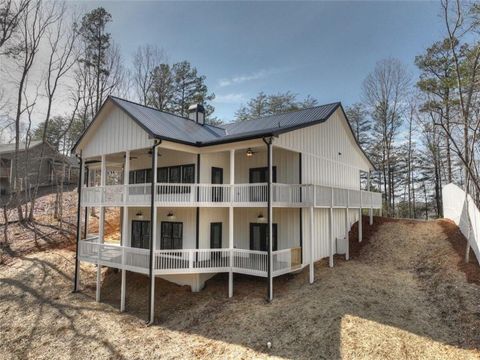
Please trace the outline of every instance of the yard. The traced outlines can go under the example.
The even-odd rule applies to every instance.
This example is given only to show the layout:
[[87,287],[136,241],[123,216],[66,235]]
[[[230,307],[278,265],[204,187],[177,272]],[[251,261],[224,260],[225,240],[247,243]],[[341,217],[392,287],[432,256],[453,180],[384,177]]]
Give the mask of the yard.
[[145,327],[148,288],[146,277],[131,273],[127,274],[127,313],[119,313],[120,274],[110,270],[103,271],[102,303],[95,303],[95,268],[82,263],[82,292],[71,294],[74,257],[71,247],[56,247],[22,253],[0,267],[0,352],[2,359],[111,358],[125,359],[148,358],[260,358],[272,356],[281,358],[350,359],[368,358],[399,359],[405,358],[446,359],[480,358],[480,270],[473,255],[471,264],[463,264],[464,240],[454,225],[447,221],[417,222],[376,218],[374,227],[364,226],[365,236],[361,248],[352,236],[352,258],[349,262],[338,257],[332,270],[324,262],[317,263],[315,271],[316,279],[314,285],[308,285],[308,271],[275,279],[274,284],[275,298],[272,304],[265,303],[266,287],[265,280],[244,276],[235,276],[234,297],[228,300],[226,276],[219,275],[210,280],[203,292],[192,294],[188,289],[157,279],[156,326]]

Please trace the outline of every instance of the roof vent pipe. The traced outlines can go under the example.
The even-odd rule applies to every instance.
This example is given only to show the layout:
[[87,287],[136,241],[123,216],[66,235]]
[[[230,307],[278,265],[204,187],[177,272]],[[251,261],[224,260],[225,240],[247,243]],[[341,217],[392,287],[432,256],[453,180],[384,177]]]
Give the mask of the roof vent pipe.
[[188,111],[188,115],[189,119],[194,121],[199,124],[204,125],[205,121],[205,110],[203,105],[199,104],[194,104],[189,106]]

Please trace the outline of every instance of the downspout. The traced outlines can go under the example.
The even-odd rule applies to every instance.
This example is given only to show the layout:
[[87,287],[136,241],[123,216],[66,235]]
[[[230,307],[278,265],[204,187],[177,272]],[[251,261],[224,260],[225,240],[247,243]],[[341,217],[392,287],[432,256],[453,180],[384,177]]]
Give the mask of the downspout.
[[273,300],[273,289],[272,266],[272,203],[272,192],[271,194],[272,186],[272,176],[271,149],[273,141],[271,137],[269,138],[263,138],[263,140],[267,146],[268,177],[267,188],[268,193],[267,198],[267,203],[268,209],[267,213],[268,227],[268,244],[267,267],[268,265],[267,274],[268,284],[267,301],[270,302]]
[[81,235],[80,223],[81,215],[81,199],[82,179],[83,157],[76,155],[80,160],[78,187],[77,215],[77,223],[76,246],[75,265],[74,284],[73,293],[78,291],[78,281],[79,261],[78,256],[79,246],[79,242]]
[[161,144],[162,140],[156,140],[151,150],[152,152],[152,160],[151,166],[152,170],[151,193],[150,216],[150,224],[151,222],[150,231],[150,243],[149,266],[149,292],[148,307],[149,311],[148,314],[147,325],[150,325],[154,322],[150,321],[153,308],[152,309],[150,298],[151,300],[153,290],[152,286],[153,272],[153,259],[154,251],[153,244],[155,239],[153,239],[153,232],[155,224],[153,223],[154,219],[155,203],[155,191],[156,185],[153,180],[154,179],[155,163],[155,149]]

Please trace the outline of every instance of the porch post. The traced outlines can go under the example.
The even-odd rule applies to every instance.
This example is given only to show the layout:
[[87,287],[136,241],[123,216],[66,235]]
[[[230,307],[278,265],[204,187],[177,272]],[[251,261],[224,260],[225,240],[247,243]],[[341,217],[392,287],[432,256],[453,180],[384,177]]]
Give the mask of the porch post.
[[[89,215],[88,211],[89,209],[88,207],[84,207],[84,230],[85,238],[87,238],[88,230]],[[85,166],[83,178],[85,179],[85,186],[88,187],[89,185],[89,170],[87,166]]]
[[268,208],[268,273],[268,300],[269,302],[273,300],[273,278],[272,273],[273,261],[272,254],[273,246],[272,242],[273,228],[272,223],[273,217],[272,198],[273,192],[272,183],[273,179],[272,160],[272,143],[273,139],[269,138],[266,142],[267,142],[268,169]]
[[[130,158],[130,151],[127,150],[125,153],[124,172],[124,204],[123,209],[122,232],[122,247],[127,246],[128,230],[128,206],[127,208],[128,200],[128,184],[129,180]],[[124,267],[125,265],[125,252],[122,248],[122,262],[121,285],[121,299],[120,310],[121,312],[125,311],[126,285],[126,271]]]
[[333,267],[334,265],[334,260],[333,258],[334,254],[333,243],[334,245],[333,226],[333,188],[331,188],[331,203],[329,209],[329,223],[328,227],[329,241],[329,267]]
[[76,292],[79,290],[80,282],[80,262],[78,254],[79,252],[79,243],[81,239],[81,192],[83,184],[84,169],[83,158],[84,157],[80,156],[80,169],[78,183],[78,187],[77,216],[76,252],[75,259],[75,268],[74,283],[74,287],[73,291]]
[[229,262],[230,266],[229,279],[229,285],[228,296],[231,297],[233,296],[233,259],[234,237],[234,192],[235,160],[235,150],[231,148],[230,153],[230,176],[229,174],[230,182],[230,195],[229,218],[229,240],[230,258]]
[[361,170],[360,173],[360,196],[359,213],[358,232],[358,241],[361,242],[362,240],[362,225],[363,227],[362,220],[362,201],[361,176]]
[[[369,225],[373,225],[373,215],[372,198],[370,193],[368,194],[369,202]],[[367,180],[367,191],[371,192],[370,191],[371,183],[371,173],[372,172],[368,171]]]
[[349,192],[347,189],[347,201],[345,211],[345,234],[346,246],[346,250],[345,259],[348,260],[349,260],[349,228],[350,230],[349,221]]
[[[99,243],[102,244],[104,243],[104,234],[105,212],[105,208],[103,203],[104,199],[105,192],[106,176],[106,156],[102,154],[101,159],[101,175],[100,179],[101,191],[101,201],[99,219]],[[101,266],[99,262],[97,265],[96,290],[96,301],[98,302],[100,301],[101,279]],[[99,248],[99,259],[100,257],[101,248]]]
[[154,251],[157,249],[156,244],[157,236],[156,238],[157,208],[155,202],[156,187],[157,179],[157,170],[158,148],[159,142],[155,142],[152,148],[152,173],[151,196],[151,205],[150,209],[151,213],[150,248],[150,267],[149,271],[150,279],[150,289],[149,314],[149,318],[148,323],[153,325],[154,319],[154,310],[155,288],[154,261]]
[[309,250],[310,254],[309,258],[310,262],[309,267],[309,282],[312,284],[314,281],[314,255],[313,248],[314,236],[313,232],[314,228],[314,207],[310,206],[309,220],[310,242]]

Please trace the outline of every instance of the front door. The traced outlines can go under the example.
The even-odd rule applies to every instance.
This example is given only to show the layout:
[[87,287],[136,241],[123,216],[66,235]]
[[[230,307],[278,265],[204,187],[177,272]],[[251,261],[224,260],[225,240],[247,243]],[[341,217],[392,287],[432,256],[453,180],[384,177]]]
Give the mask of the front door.
[[161,249],[183,249],[183,223],[179,222],[161,222]]
[[[211,175],[211,180],[212,184],[223,184],[223,168],[213,167],[212,166]],[[217,187],[213,186],[212,189],[212,202],[222,202],[223,200],[223,187],[219,186]]]
[[[267,240],[268,236],[268,224],[250,223],[250,250],[264,251],[268,251],[268,244]],[[272,251],[277,251],[277,224],[272,224],[272,234],[273,240],[272,247]]]
[[[249,168],[249,181],[251,184],[260,183],[268,183],[268,167],[261,167],[259,168]],[[263,189],[263,185],[260,189],[259,186],[250,187],[249,198],[250,202],[267,202],[267,191]],[[272,182],[276,183],[276,168],[275,165],[272,169]]]
[[150,221],[146,221],[132,220],[132,233],[131,246],[137,248],[141,248],[148,249],[150,244]]
[[210,248],[214,249],[221,248],[222,248],[222,223],[211,223],[210,232]]

